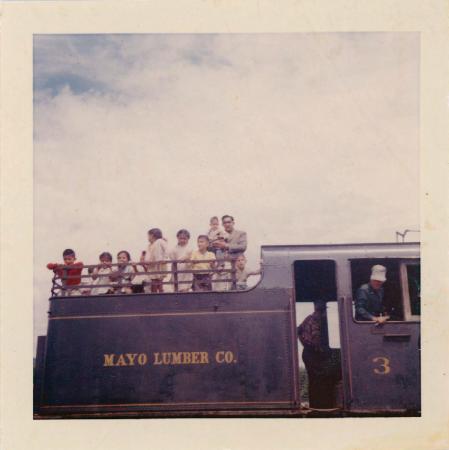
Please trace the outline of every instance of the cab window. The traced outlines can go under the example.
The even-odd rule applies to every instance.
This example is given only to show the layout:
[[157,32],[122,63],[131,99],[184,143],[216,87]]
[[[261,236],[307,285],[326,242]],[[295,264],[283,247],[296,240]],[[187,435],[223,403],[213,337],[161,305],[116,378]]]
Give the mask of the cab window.
[[294,270],[296,305],[296,319],[298,326],[309,315],[313,313],[314,309],[313,301],[322,300],[327,302],[327,309],[325,323],[323,328],[324,338],[328,343],[331,348],[340,348],[339,326],[335,261],[331,260],[303,260],[294,262]]
[[[397,258],[375,258],[371,259],[354,259],[350,261],[353,297],[355,300],[357,290],[363,285],[369,283],[371,274],[371,268],[375,265],[383,265],[386,269],[386,280],[382,287],[384,293],[382,303],[386,314],[390,316],[390,321],[402,321],[415,320],[419,317],[420,301],[419,293],[420,291],[420,285],[419,260],[404,260]],[[355,309],[354,307],[354,318],[356,318]]]
[[295,289],[297,302],[312,302],[316,300],[323,300],[328,302],[337,300],[337,294],[335,274],[335,262],[332,260],[303,260],[294,262]]

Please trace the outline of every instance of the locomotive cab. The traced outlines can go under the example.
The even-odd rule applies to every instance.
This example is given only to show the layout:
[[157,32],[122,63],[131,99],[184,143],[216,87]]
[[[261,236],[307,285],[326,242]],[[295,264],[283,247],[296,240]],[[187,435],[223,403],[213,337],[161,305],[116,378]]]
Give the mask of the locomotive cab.
[[[277,268],[269,273],[283,274],[281,283],[293,289],[296,302],[296,320],[299,325],[313,310],[313,301],[326,301],[327,307],[323,321],[323,339],[330,347],[330,370],[338,370],[334,367],[340,363],[342,378],[335,374],[332,389],[323,388],[318,394],[319,400],[326,408],[343,407],[344,411],[355,413],[377,413],[400,412],[407,414],[420,414],[420,260],[419,243],[402,243],[398,244],[372,244],[273,246],[263,247],[264,263]],[[373,265],[383,265],[387,271],[387,280],[384,285],[384,299],[391,318],[381,325],[371,321],[356,321],[354,302],[357,289],[369,281],[371,269]],[[274,277],[265,281],[274,286],[281,284]],[[314,399],[308,398],[312,405]],[[312,380],[308,380],[309,388]]]

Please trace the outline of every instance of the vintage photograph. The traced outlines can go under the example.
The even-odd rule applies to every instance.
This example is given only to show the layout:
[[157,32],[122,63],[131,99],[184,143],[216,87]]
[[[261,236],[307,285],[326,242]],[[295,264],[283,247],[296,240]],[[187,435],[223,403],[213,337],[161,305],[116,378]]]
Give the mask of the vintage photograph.
[[322,418],[421,416],[420,257],[420,34],[416,32],[33,34],[34,341],[33,364],[34,419],[261,417]]

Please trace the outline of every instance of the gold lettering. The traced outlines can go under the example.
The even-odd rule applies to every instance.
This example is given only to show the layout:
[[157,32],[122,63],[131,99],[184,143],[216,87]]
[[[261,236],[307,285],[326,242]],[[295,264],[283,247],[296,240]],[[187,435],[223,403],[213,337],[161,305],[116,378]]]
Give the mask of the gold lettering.
[[145,365],[147,362],[147,355],[144,353],[140,353],[137,359],[140,366]]
[[389,358],[385,357],[376,357],[372,359],[372,362],[376,363],[380,363],[379,364],[382,369],[376,368],[373,369],[374,373],[381,375],[385,375],[391,372],[391,368],[389,364],[390,362]]
[[126,362],[123,354],[120,354],[120,355],[117,361],[116,366],[126,366],[127,364]]
[[137,354],[135,353],[132,354],[128,353],[125,355],[127,356],[129,360],[128,365],[132,366],[136,365],[134,363],[135,359],[137,356]]
[[[190,364],[209,364],[209,357],[208,352],[155,352],[153,365],[167,365]],[[220,358],[220,362],[224,362],[229,359],[232,363],[233,356],[232,352],[226,352],[230,355],[226,355],[225,352],[218,352],[222,354],[216,358]],[[135,359],[135,355],[134,356],[133,360]]]
[[220,351],[216,353],[216,362],[219,363],[223,363],[224,361],[224,351]]
[[104,362],[103,366],[114,366],[114,358],[115,354],[104,354]]

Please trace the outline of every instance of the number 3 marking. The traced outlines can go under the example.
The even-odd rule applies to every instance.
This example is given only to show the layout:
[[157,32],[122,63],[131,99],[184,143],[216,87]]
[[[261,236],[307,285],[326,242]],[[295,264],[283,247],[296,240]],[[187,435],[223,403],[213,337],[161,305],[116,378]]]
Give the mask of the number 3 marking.
[[[381,363],[379,368],[375,368],[373,369],[374,373],[382,375],[384,375],[388,374],[391,370],[391,368],[389,364],[390,362],[389,358],[385,357],[376,357],[372,359],[372,362],[377,363]],[[382,370],[379,369],[382,368]]]

